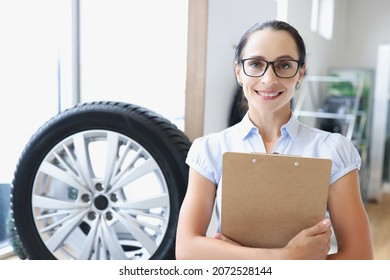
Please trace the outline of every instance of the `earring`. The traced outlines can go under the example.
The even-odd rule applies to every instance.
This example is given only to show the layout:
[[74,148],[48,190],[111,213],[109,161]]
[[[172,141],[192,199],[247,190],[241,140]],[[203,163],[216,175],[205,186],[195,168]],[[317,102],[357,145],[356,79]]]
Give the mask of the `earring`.
[[295,88],[298,89],[300,87],[300,83],[298,81]]
[[242,87],[243,86],[242,82],[238,81],[238,84]]

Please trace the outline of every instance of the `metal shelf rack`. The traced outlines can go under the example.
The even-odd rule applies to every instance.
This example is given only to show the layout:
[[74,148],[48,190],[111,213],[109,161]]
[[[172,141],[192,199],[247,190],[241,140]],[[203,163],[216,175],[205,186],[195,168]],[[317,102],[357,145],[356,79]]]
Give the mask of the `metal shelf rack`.
[[[292,107],[295,115],[303,122],[315,127],[332,132],[337,132],[342,134],[351,140],[360,153],[362,160],[362,164],[360,172],[360,179],[363,199],[367,191],[369,175],[369,139],[368,135],[370,131],[372,85],[366,84],[372,82],[370,79],[362,78],[362,75],[354,75],[338,76],[331,75],[327,76],[305,76],[302,84],[300,88],[297,92]],[[348,85],[349,89],[348,94],[335,90],[333,86],[339,86]],[[363,72],[369,76],[373,74],[372,71],[368,71],[364,70]]]

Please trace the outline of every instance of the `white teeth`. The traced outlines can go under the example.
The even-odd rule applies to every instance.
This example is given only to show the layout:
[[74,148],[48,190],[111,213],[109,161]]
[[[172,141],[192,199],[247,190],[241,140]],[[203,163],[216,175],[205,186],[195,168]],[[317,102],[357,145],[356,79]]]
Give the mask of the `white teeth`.
[[280,93],[270,93],[258,92],[261,96],[268,97],[274,97],[278,95]]

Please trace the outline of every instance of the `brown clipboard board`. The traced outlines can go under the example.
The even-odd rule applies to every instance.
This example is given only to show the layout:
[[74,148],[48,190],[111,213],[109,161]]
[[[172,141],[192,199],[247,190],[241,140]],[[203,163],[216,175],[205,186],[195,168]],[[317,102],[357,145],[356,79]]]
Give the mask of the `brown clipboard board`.
[[332,162],[328,159],[271,154],[225,152],[223,156],[222,176],[221,227],[221,233],[244,246],[260,248],[283,248],[297,233],[306,228],[311,227],[325,218]]

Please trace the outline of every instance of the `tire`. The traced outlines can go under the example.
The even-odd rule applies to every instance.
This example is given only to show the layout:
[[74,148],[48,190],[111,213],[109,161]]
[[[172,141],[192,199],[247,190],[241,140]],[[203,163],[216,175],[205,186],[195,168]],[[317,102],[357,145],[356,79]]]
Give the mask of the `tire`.
[[11,203],[12,213],[16,230],[28,259],[174,259],[176,229],[179,210],[187,187],[188,169],[184,161],[191,143],[188,138],[174,125],[163,117],[145,108],[131,104],[116,102],[93,102],[76,106],[61,113],[51,119],[38,130],[26,146],[19,160],[14,176]]

